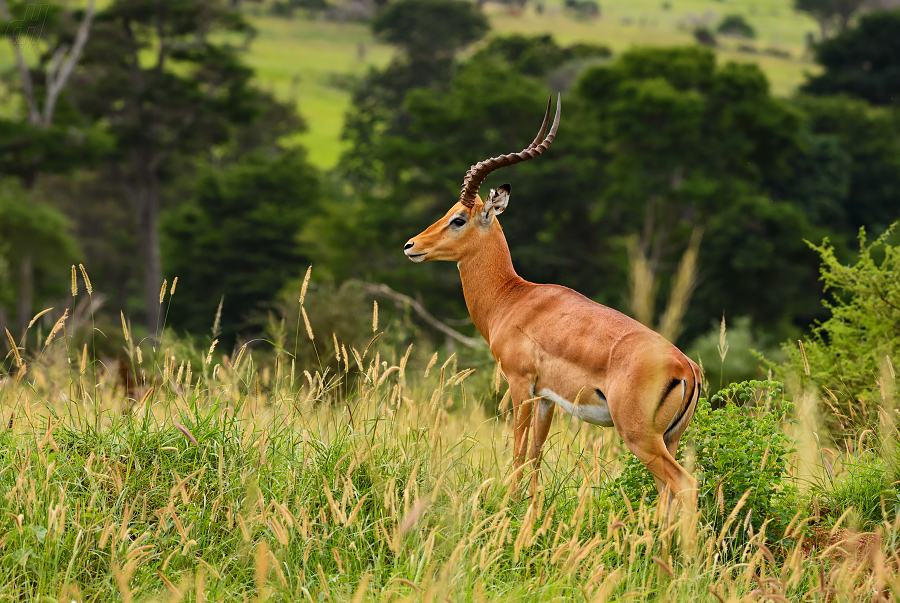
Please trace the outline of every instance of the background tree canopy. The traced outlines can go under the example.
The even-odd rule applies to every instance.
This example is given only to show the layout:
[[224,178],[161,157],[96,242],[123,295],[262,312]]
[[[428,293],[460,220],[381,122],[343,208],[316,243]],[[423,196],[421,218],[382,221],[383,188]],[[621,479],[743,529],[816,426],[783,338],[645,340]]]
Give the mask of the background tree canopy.
[[[451,266],[413,267],[400,252],[403,243],[456,201],[463,175],[474,161],[523,148],[534,136],[548,93],[562,92],[563,120],[554,148],[539,160],[506,169],[484,185],[512,182],[513,202],[502,220],[518,271],[528,280],[566,284],[605,304],[633,313],[631,288],[639,259],[651,278],[650,312],[661,315],[680,261],[692,240],[700,241],[692,302],[686,308],[679,344],[689,345],[722,316],[743,316],[764,346],[793,334],[822,316],[816,254],[804,243],[830,237],[837,257],[852,260],[848,244],[861,226],[879,232],[900,216],[900,122],[892,109],[895,45],[900,36],[900,12],[879,12],[856,17],[851,3],[805,4],[800,9],[820,13],[828,36],[813,50],[823,69],[793,98],[776,97],[764,72],[755,64],[720,60],[715,50],[695,45],[613,51],[599,43],[559,43],[552,35],[492,32],[483,6],[462,0],[399,0],[374,3],[363,16],[376,39],[394,48],[380,65],[339,81],[353,98],[344,122],[342,159],[334,170],[315,169],[296,139],[306,126],[290,101],[258,86],[246,52],[255,33],[247,17],[257,10],[217,0],[147,4],[139,0],[115,0],[93,13],[90,37],[48,124],[29,121],[25,104],[0,121],[0,156],[10,198],[28,199],[31,216],[56,208],[57,242],[41,242],[54,259],[34,273],[34,294],[0,297],[7,325],[39,310],[55,293],[43,286],[43,270],[63,271],[79,249],[115,297],[109,306],[143,317],[153,331],[161,279],[179,276],[179,293],[169,310],[169,324],[183,333],[205,333],[223,295],[222,337],[232,343],[261,333],[266,312],[310,263],[336,283],[349,279],[382,282],[418,299],[439,318],[468,329],[457,273]],[[72,42],[89,14],[57,6],[40,35],[43,50],[32,70],[39,85],[52,65],[54,49]],[[4,242],[3,279],[18,289],[23,258],[37,258],[38,235],[19,238],[12,252],[11,233]],[[735,11],[720,22],[725,30],[763,33],[756,21]],[[296,81],[299,98],[308,82]]]

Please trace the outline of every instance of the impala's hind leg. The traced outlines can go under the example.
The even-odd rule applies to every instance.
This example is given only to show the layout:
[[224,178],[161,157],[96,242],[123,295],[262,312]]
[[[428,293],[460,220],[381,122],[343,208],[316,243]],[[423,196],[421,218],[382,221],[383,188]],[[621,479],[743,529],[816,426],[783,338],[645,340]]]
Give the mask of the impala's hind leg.
[[[661,503],[668,507],[676,497],[691,505],[696,496],[697,482],[675,459],[659,429],[654,426],[652,420],[646,419],[638,412],[634,412],[629,416],[624,416],[620,413],[613,413],[613,420],[628,449],[637,457],[654,477],[661,499]],[[673,442],[677,447],[677,441]],[[633,411],[637,408],[632,406]]]

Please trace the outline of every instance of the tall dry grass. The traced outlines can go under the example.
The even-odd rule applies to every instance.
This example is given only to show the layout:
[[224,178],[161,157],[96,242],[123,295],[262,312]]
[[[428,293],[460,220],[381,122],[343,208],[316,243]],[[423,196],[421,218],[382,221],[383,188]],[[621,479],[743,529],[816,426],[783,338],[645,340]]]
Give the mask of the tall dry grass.
[[[127,352],[135,374],[144,374],[146,386],[127,401],[112,372],[61,335],[37,350],[13,344],[0,387],[0,600],[59,601],[575,601],[781,601],[886,601],[900,593],[897,520],[878,522],[861,547],[859,534],[837,530],[826,537],[808,530],[815,517],[800,508],[784,534],[755,533],[737,549],[729,535],[744,529],[741,506],[724,510],[730,520],[717,532],[701,516],[688,526],[662,521],[655,506],[621,499],[615,512],[600,512],[598,498],[616,471],[613,461],[622,450],[615,432],[584,427],[567,416],[559,418],[549,438],[539,485],[530,495],[515,489],[510,469],[512,432],[507,414],[487,414],[469,388],[471,370],[454,368],[454,358],[433,354],[428,362],[411,362],[409,351],[386,358],[374,343],[360,350],[314,330],[315,316],[303,320],[321,353],[339,358],[338,371],[296,365],[285,350],[275,349],[266,360],[248,345],[231,358],[205,349],[194,363],[134,338],[123,314]],[[373,342],[380,334],[376,308],[372,312]],[[772,548],[785,535],[789,544]]]

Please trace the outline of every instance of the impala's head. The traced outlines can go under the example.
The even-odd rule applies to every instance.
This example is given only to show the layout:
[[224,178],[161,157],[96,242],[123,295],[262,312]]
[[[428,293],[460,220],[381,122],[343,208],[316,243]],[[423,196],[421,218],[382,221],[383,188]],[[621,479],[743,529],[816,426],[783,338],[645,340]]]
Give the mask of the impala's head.
[[459,200],[443,217],[406,243],[403,251],[414,262],[433,260],[459,261],[470,253],[477,253],[485,236],[492,231],[500,228],[496,217],[506,209],[510,196],[510,185],[506,184],[491,190],[486,200],[482,201],[478,193],[479,187],[487,176],[497,169],[537,157],[553,142],[558,128],[561,105],[558,97],[555,118],[547,134],[551,105],[549,100],[543,123],[534,141],[522,151],[488,159],[471,167],[465,176]]

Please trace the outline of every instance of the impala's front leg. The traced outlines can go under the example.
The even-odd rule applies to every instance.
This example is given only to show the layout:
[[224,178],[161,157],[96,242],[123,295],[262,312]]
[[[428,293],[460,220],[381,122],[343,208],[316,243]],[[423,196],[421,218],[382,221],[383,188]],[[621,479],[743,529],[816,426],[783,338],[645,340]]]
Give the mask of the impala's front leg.
[[547,438],[552,422],[555,403],[545,398],[535,402],[537,405],[533,413],[533,427],[531,443],[528,455],[528,460],[530,468],[533,472],[532,481],[532,492],[536,493],[537,489],[538,475],[542,454],[542,448]]
[[508,376],[512,405],[514,434],[513,439],[514,467],[519,472],[526,461],[526,454],[529,438],[529,433],[532,421],[533,402],[530,395],[530,384],[527,379]]

